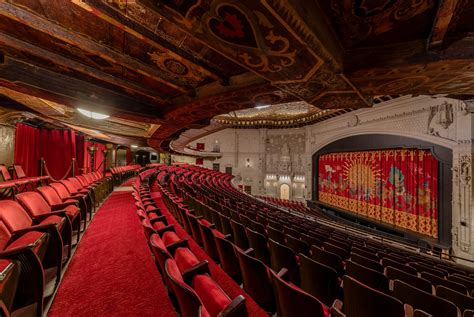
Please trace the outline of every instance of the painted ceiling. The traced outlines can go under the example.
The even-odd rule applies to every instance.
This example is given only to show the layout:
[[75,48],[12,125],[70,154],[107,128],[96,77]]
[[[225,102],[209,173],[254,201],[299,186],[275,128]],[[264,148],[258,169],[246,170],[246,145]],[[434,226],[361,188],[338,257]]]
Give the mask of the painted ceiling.
[[[136,138],[154,148],[168,148],[170,142],[188,129],[200,129],[208,125],[213,117],[224,120],[234,120],[222,115],[228,113],[244,114],[243,121],[255,121],[254,110],[240,111],[261,104],[279,105],[293,103],[308,105],[308,113],[338,113],[372,105],[379,95],[446,94],[456,98],[474,98],[474,0],[315,0],[186,0],[0,0],[0,106],[24,113],[27,109],[45,118],[111,135]],[[102,124],[88,122],[76,115],[76,107],[111,114],[111,119]],[[270,114],[271,120],[283,121],[284,112]],[[302,118],[309,115],[286,112],[287,118]]]

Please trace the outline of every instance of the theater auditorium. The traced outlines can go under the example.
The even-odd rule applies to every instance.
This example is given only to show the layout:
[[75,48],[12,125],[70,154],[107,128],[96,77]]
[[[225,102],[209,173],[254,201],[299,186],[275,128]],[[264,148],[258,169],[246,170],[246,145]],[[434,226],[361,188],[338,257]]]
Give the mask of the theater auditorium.
[[210,317],[474,317],[474,0],[0,0],[0,316],[53,317],[127,316]]

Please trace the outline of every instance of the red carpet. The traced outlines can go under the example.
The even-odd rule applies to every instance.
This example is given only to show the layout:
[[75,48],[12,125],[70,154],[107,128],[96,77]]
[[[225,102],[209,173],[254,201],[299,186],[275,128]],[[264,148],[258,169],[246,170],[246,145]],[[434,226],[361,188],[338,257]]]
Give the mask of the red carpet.
[[115,192],[107,199],[94,218],[78,248],[63,279],[48,316],[177,316],[169,299],[147,244],[140,224],[134,209],[134,201],[130,192]]
[[187,238],[189,241],[189,245],[192,252],[201,260],[208,260],[211,273],[211,275],[214,279],[231,298],[234,298],[239,295],[243,295],[246,299],[246,305],[248,310],[249,316],[268,317],[268,314],[254,301],[250,297],[241,287],[216,264],[194,241],[191,236],[186,233],[176,220],[175,220],[167,209],[161,197],[154,197],[154,198],[162,212],[166,217],[169,224],[174,224],[176,232],[181,238]]

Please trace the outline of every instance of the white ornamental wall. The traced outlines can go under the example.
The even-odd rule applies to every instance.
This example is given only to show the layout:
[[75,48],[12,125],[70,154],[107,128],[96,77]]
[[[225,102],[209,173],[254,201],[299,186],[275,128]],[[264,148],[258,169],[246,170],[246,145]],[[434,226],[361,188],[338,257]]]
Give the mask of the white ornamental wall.
[[[472,220],[474,216],[472,177],[473,139],[474,131],[473,127],[474,115],[464,102],[447,98],[434,98],[427,96],[411,97],[405,96],[377,105],[370,109],[362,109],[310,126],[306,127],[308,136],[307,142],[308,155],[312,155],[326,145],[340,139],[351,136],[369,134],[386,134],[403,136],[423,140],[452,149],[453,153],[453,181],[452,222],[453,248],[456,255],[474,260],[474,224]],[[308,194],[311,190],[311,182],[307,182]],[[311,177],[308,169],[307,180]]]
[[214,161],[204,160],[205,167],[212,168],[212,163],[220,163],[220,171],[225,171],[226,166],[233,167],[233,174],[240,178],[241,184],[252,186],[252,193],[260,195],[279,196],[279,187],[283,183],[290,183],[290,198],[300,200],[311,199],[311,159],[313,154],[326,145],[339,139],[355,135],[374,134],[386,134],[403,136],[423,140],[449,148],[453,150],[453,247],[456,255],[474,260],[474,190],[472,184],[473,171],[472,167],[473,155],[474,115],[464,102],[447,98],[435,98],[427,96],[410,97],[405,96],[376,105],[372,108],[362,109],[303,128],[295,129],[228,129],[203,137],[195,142],[205,143],[206,150],[210,150],[217,140],[223,153],[223,157]]

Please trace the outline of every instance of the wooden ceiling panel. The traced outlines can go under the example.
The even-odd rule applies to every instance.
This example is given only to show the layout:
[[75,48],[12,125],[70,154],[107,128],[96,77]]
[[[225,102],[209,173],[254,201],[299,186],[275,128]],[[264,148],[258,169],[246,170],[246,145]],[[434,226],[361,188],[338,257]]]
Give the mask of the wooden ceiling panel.
[[168,142],[187,128],[202,127],[215,115],[264,104],[304,101],[322,109],[352,109],[371,106],[374,95],[427,94],[474,95],[474,19],[474,0],[258,0],[186,0],[7,0],[0,2],[0,61],[0,85],[39,98],[75,107],[79,104],[109,111],[119,118],[164,124],[151,136],[150,145],[168,148]]

